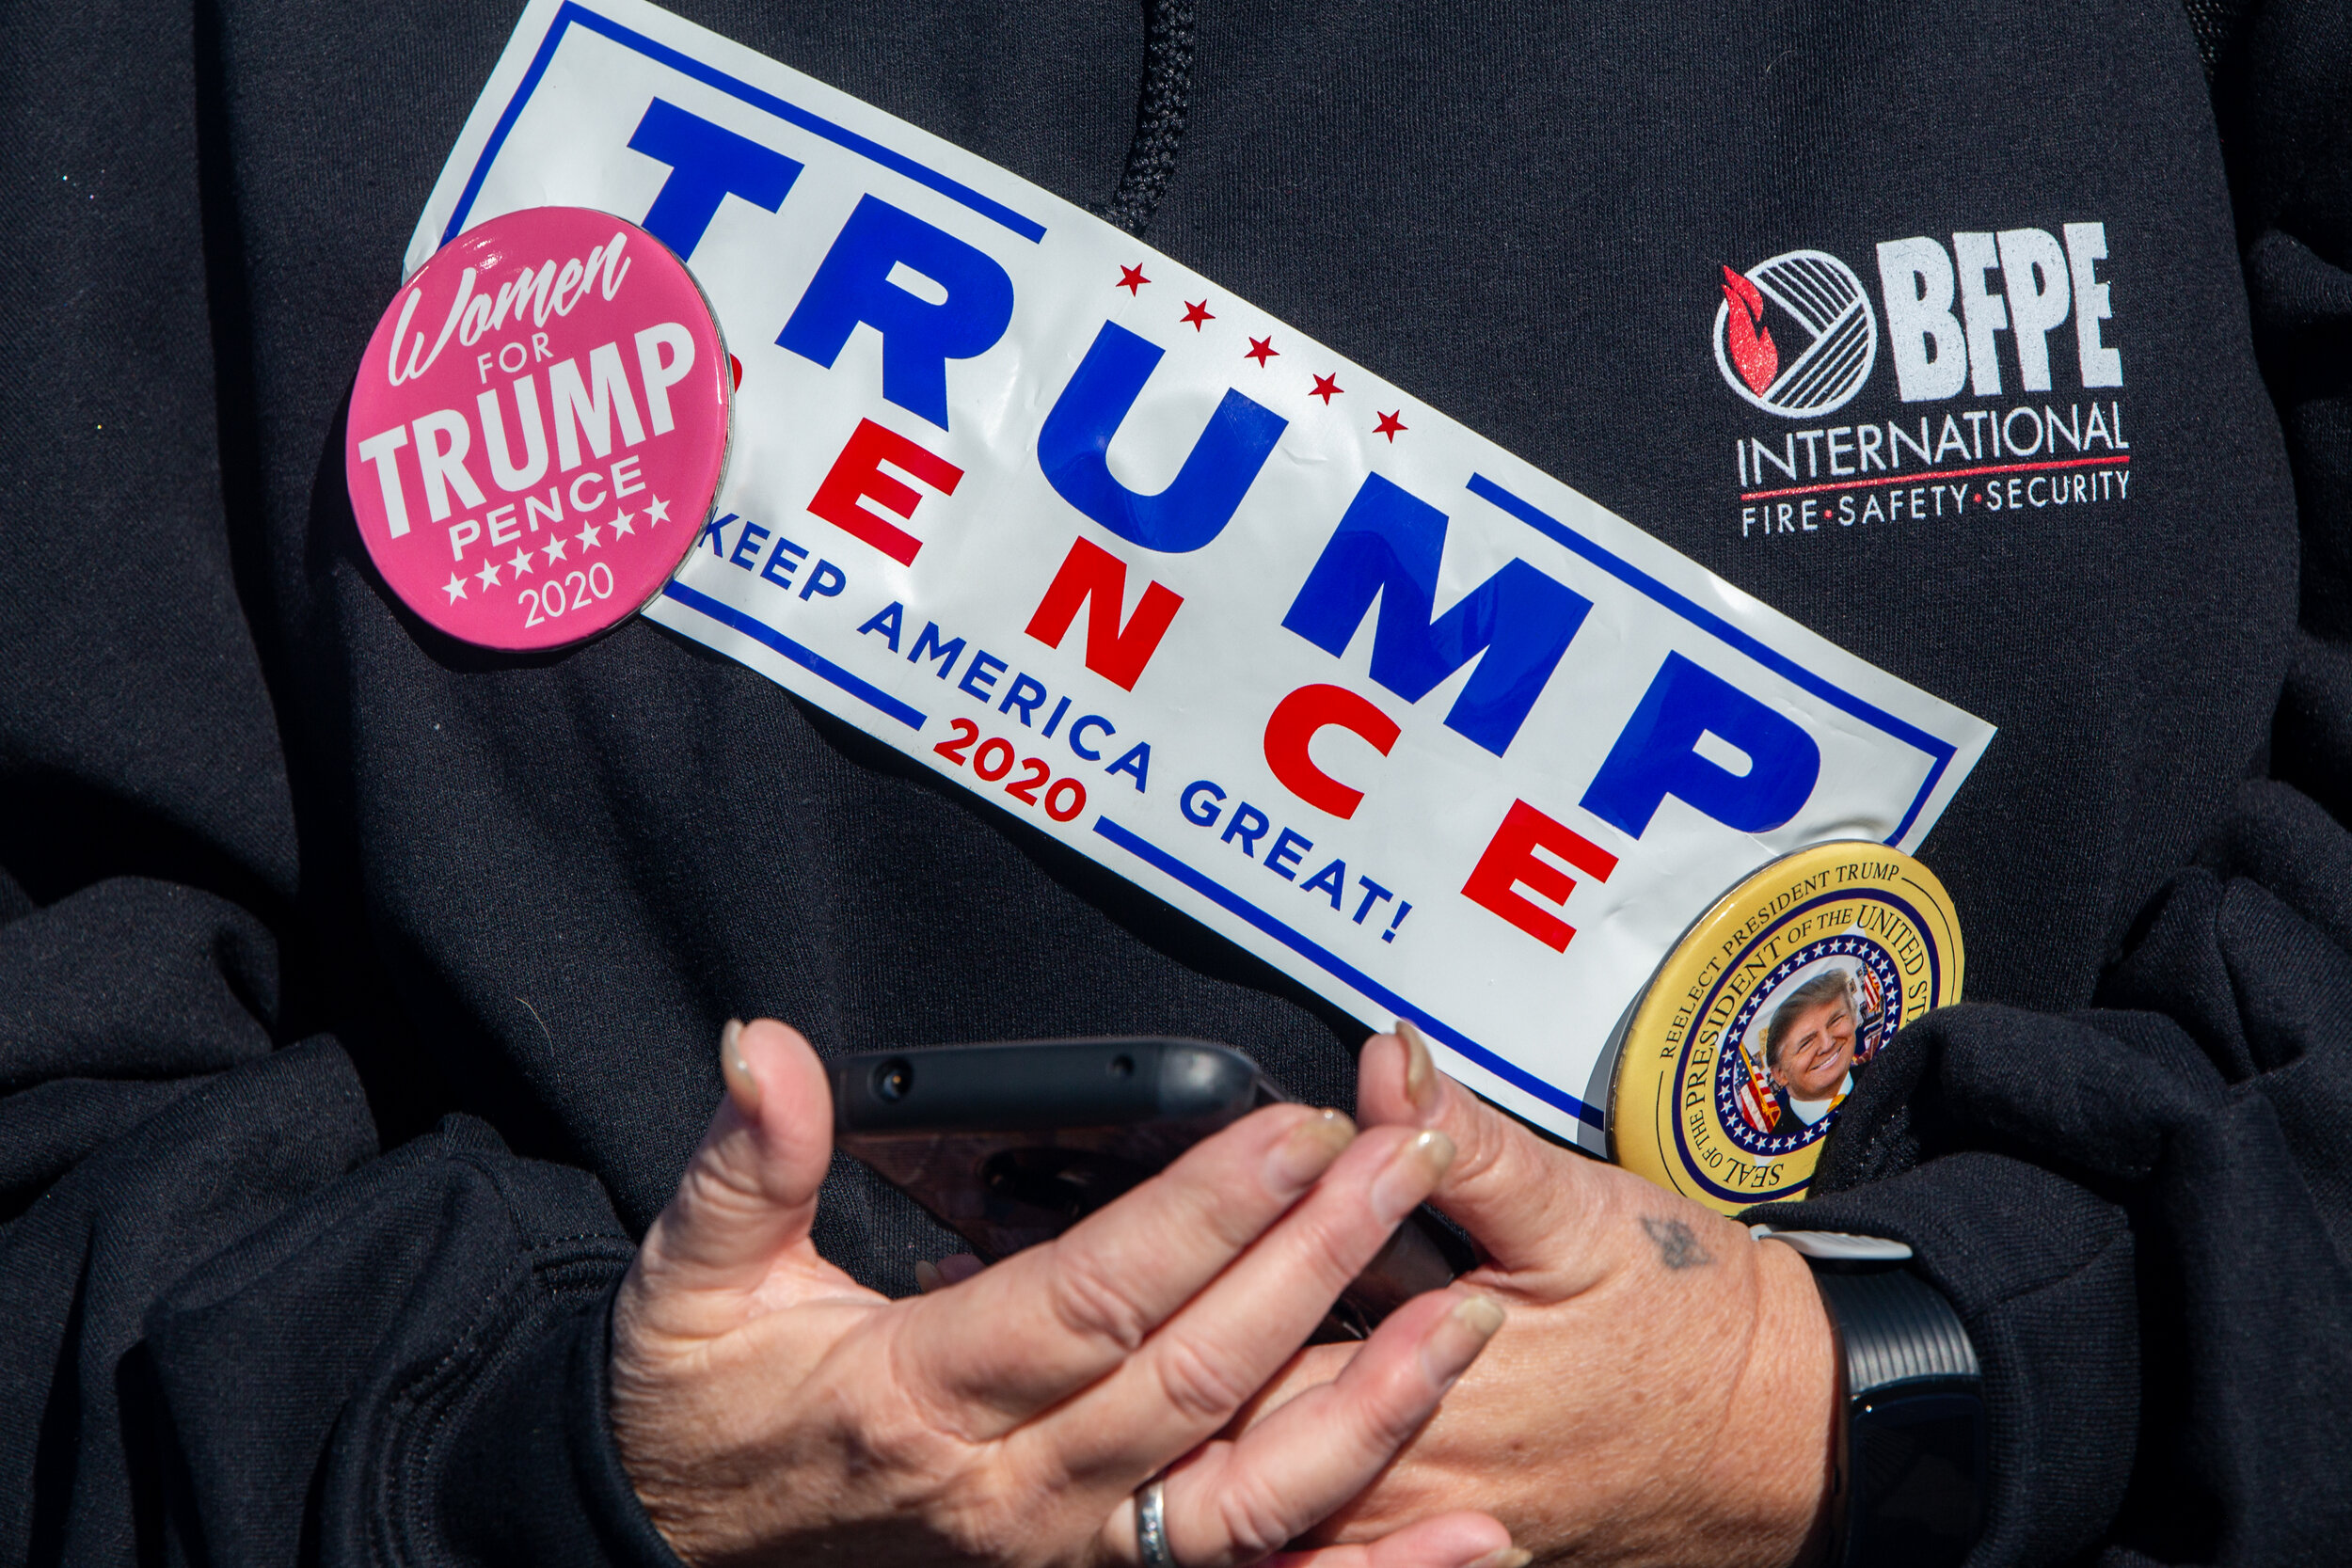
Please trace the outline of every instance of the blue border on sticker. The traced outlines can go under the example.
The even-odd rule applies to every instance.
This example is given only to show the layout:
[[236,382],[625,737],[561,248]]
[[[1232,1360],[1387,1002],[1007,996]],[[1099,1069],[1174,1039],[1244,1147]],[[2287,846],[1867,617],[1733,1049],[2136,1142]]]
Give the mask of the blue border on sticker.
[[674,580],[664,587],[662,594],[759,642],[918,733],[926,724],[928,716],[829,661],[817,653],[740,610]]
[[565,32],[575,24],[605,38],[928,187],[1034,243],[1041,241],[1045,227],[948,176],[818,115],[788,103],[591,10],[575,0],[567,0],[559,10],[513,98],[499,119],[459,198],[440,242],[443,245],[458,235],[497,155],[541,79]]
[[1470,491],[1516,517],[1742,654],[1851,715],[1927,753],[1933,761],[1922,785],[1887,844],[1899,844],[1937,786],[1958,748],[1845,690],[1802,666],[1533,505],[1478,473],[1468,483]]
[[1602,1112],[1520,1069],[1426,1013],[1308,937],[1106,816],[1097,816],[1092,831],[1265,933],[1403,1019],[1408,1019],[1436,1038],[1495,1075],[1597,1130],[1606,1131]]

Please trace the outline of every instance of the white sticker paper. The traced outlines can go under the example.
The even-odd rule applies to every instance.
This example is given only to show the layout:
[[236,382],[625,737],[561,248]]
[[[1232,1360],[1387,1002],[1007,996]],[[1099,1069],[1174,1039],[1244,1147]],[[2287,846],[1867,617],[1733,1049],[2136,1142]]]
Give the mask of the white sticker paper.
[[[1601,1150],[1604,1049],[1620,1016],[1687,925],[1732,882],[1771,858],[1834,837],[1917,847],[1983,751],[1991,727],[1839,649],[1455,421],[1079,208],[866,104],[638,0],[532,0],[455,147],[409,247],[410,271],[474,223],[540,204],[595,207],[641,224],[690,262],[739,366],[729,472],[711,517],[655,520],[701,536],[649,616],[770,677],[1199,919],[1370,1024],[1416,1020],[1463,1081],[1545,1128]],[[627,357],[554,395],[487,340],[485,389],[557,421],[564,472],[622,451],[637,425]],[[449,543],[419,529],[405,543],[427,552]]]

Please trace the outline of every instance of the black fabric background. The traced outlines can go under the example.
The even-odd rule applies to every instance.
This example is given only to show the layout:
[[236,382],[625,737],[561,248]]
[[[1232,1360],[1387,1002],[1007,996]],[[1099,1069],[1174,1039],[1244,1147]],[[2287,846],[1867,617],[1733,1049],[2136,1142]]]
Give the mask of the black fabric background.
[[[745,672],[644,624],[545,659],[491,659],[424,632],[364,568],[337,461],[342,397],[425,194],[513,20],[503,5],[24,4],[0,63],[0,167],[16,243],[0,294],[0,1561],[660,1560],[601,1430],[602,1298],[716,1104],[715,1032],[730,1014],[789,1017],[826,1048],[1126,1030],[1209,1035],[1248,1048],[1303,1096],[1346,1103],[1356,1027],[1247,956]],[[1837,642],[1999,725],[1994,746],[1925,848],[1967,922],[1973,1005],[1905,1033],[1849,1108],[1806,1220],[1902,1236],[1964,1313],[1993,1378],[1999,1495],[1981,1561],[2328,1561],[2352,1515],[2342,1417],[2352,862],[2352,243],[2342,6],[2258,5],[2217,50],[2211,109],[2191,20],[2169,4],[1476,6],[1198,6],[1184,131],[1147,238],[1601,500]],[[1754,428],[1702,347],[1721,267],[1810,245],[1865,264],[1878,239],[2101,219],[2134,438],[2135,500],[2013,526],[1851,531],[1758,545],[1725,526],[1731,439]],[[1136,127],[1145,19],[1122,8],[706,4],[683,12],[1086,204],[1118,190]],[[887,1291],[951,1243],[910,1206],[844,1162],[819,1222],[827,1253]],[[1901,414],[1882,370],[1853,417]]]

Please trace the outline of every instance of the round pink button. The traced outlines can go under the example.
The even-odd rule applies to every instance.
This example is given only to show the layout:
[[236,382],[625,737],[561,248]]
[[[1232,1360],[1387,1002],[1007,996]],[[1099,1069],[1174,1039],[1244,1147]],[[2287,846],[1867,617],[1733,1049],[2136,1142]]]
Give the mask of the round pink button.
[[363,541],[387,581],[412,610],[447,634],[496,649],[534,650],[572,643],[604,631],[647,604],[682,562],[712,503],[725,464],[729,389],[728,359],[707,304],[681,261],[637,226],[591,210],[548,206],[492,218],[444,246],[401,288],[368,344],[350,402],[346,483]]

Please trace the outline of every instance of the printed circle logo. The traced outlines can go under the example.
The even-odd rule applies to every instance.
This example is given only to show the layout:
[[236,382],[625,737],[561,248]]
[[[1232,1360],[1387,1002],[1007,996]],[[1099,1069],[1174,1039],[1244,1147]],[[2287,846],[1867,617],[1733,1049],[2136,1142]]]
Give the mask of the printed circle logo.
[[1713,324],[1714,356],[1726,384],[1744,400],[1763,410],[1788,419],[1808,418],[1839,408],[1859,391],[1874,367],[1878,338],[1875,319],[1860,278],[1840,260],[1819,250],[1785,252],[1741,274],[1724,267],[1723,298]]
[[354,385],[347,427],[346,485],[360,535],[386,584],[420,617],[444,633],[490,648],[523,651],[557,648],[597,635],[639,611],[667,583],[694,542],[726,467],[731,365],[710,309],[685,265],[647,231],[586,208],[541,207],[493,216],[444,246],[401,288],[369,342]]
[[1725,894],[1690,927],[1629,1011],[1617,1045],[1608,1124],[1611,1156],[1618,1164],[1700,1203],[1729,1213],[1753,1203],[1802,1198],[1842,1106],[1899,1028],[1960,996],[1964,953],[1949,897],[1928,868],[1899,849],[1878,844],[1837,842],[1814,847],[1769,863]]

